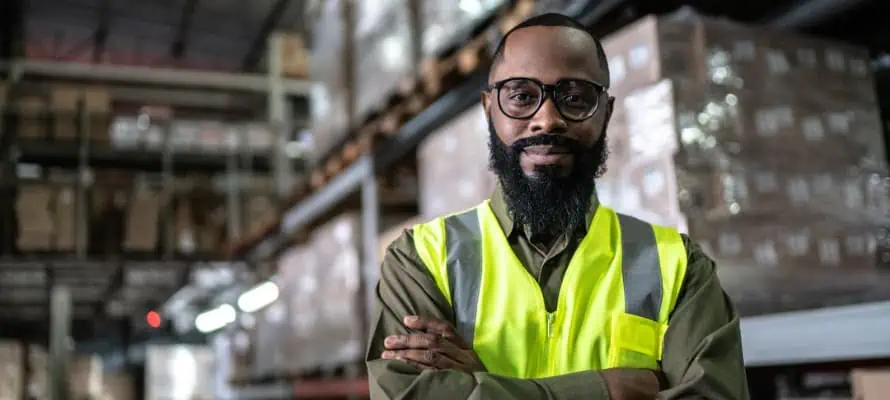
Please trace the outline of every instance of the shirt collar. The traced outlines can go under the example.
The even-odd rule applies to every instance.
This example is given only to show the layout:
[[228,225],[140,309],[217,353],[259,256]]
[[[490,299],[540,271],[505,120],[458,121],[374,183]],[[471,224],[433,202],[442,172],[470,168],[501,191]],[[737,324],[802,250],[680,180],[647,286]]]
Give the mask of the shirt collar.
[[[490,198],[490,206],[504,232],[508,237],[512,235],[517,227],[509,213],[502,185],[498,182],[496,185],[494,192]],[[599,203],[595,186],[590,200],[590,206],[586,215],[584,232],[589,230]]]

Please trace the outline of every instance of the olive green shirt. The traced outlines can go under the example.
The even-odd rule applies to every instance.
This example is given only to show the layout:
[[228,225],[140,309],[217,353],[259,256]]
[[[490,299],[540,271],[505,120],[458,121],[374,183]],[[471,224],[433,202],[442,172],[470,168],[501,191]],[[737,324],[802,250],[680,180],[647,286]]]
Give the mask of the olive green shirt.
[[[412,230],[407,230],[390,245],[384,257],[377,292],[377,301],[366,358],[372,399],[577,399],[604,400],[610,397],[603,378],[594,370],[540,379],[517,379],[481,372],[471,374],[450,370],[420,371],[401,361],[381,359],[385,336],[408,333],[401,320],[408,315],[418,315],[455,323],[453,310],[415,250]],[[717,279],[714,262],[693,242],[683,234],[688,256],[687,272],[665,339],[662,367],[669,388],[660,393],[659,399],[748,399],[739,326],[739,318]],[[584,238],[598,203],[594,195],[586,228],[566,233],[557,238],[536,238],[514,224],[507,211],[502,191],[498,188],[491,199],[491,206],[515,253],[538,283],[543,293],[548,311],[555,310],[560,286],[567,266],[580,240]]]

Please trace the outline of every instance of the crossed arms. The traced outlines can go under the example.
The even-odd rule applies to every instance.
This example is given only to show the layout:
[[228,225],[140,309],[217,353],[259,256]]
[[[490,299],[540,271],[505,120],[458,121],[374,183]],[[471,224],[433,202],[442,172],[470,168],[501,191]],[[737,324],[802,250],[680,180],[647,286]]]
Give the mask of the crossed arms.
[[[582,372],[541,379],[518,379],[489,374],[468,345],[455,335],[449,322],[453,320],[452,311],[423,264],[410,249],[410,233],[399,238],[387,252],[381,272],[374,323],[366,358],[372,399],[556,399],[620,400],[651,399],[689,399],[739,400],[748,398],[740,340],[738,317],[729,303],[717,279],[713,262],[693,244],[689,244],[689,260],[685,283],[666,335],[662,371],[620,369]],[[405,319],[413,315],[421,318]]]

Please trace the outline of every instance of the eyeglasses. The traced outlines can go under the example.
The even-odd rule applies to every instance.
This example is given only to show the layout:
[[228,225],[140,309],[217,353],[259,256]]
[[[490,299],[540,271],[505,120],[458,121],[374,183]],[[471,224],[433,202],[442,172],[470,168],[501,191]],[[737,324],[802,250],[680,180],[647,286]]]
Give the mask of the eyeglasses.
[[499,109],[508,117],[516,119],[529,119],[535,115],[549,96],[553,100],[557,110],[563,118],[575,122],[583,121],[589,118],[596,112],[601,98],[606,89],[604,85],[590,81],[578,79],[563,79],[554,84],[545,84],[533,78],[510,78],[490,85],[487,90],[496,90]]

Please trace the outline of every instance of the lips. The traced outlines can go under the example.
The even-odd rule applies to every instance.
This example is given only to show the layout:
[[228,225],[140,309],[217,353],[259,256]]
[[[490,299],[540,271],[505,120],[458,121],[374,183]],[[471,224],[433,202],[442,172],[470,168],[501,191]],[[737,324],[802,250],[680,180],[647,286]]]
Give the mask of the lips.
[[536,145],[532,146],[529,146],[524,149],[524,154],[532,163],[540,165],[556,164],[570,156],[570,152],[565,148],[560,146],[546,145]]
[[530,155],[541,156],[560,155],[564,155],[569,154],[569,150],[563,146],[549,145],[531,145],[533,146],[528,146],[523,149],[524,152]]

